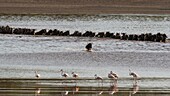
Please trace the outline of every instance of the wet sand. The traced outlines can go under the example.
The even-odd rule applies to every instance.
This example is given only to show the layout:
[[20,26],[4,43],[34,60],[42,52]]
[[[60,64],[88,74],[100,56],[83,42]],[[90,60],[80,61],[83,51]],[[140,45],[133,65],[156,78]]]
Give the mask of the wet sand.
[[170,14],[170,1],[168,0],[106,0],[108,1],[104,0],[11,0],[0,0],[0,14]]
[[[102,93],[101,96],[115,95],[124,96],[131,96],[132,94],[136,96],[161,96],[168,96],[168,94],[170,94],[169,88],[166,88],[162,86],[158,87],[146,87],[142,86],[143,83],[146,84],[146,82],[152,82],[152,84],[156,84],[158,83],[154,81],[158,81],[162,79],[158,78],[152,78],[148,79],[144,78],[140,79],[137,84],[133,85],[132,80],[133,82],[133,79],[121,78],[118,79],[118,84],[112,85],[110,85],[110,79],[106,79],[106,77],[103,81],[103,85],[97,83],[99,82],[93,78],[80,78],[76,79],[70,78],[65,78],[67,79],[61,78],[44,79],[40,78],[38,79],[34,78],[30,79],[26,78],[23,79],[15,78],[8,79],[4,78],[0,78],[0,95],[11,96],[19,96],[28,94],[33,96],[35,93],[35,96],[43,95],[44,96],[54,96],[58,95],[60,96],[65,93],[68,92],[68,96],[74,96],[72,95],[81,96],[87,96],[85,95],[95,96],[100,93]],[[163,83],[169,83],[170,79],[163,79],[161,80],[167,80]],[[121,83],[124,83],[122,84],[128,83],[128,86],[121,86],[120,82]]]

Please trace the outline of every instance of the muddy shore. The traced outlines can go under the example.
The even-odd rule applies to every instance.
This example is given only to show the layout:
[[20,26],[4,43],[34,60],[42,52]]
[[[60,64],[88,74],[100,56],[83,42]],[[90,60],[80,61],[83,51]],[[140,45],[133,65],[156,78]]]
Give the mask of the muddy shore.
[[168,0],[124,0],[80,0],[25,0],[0,0],[0,14],[170,14],[170,1]]

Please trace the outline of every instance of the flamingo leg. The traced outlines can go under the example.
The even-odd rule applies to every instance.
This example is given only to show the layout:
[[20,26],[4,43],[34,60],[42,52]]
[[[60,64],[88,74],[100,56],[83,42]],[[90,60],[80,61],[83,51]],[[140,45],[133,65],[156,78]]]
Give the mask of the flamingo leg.
[[114,80],[114,85],[118,84],[117,83],[117,79]]
[[137,83],[137,78],[134,78],[134,85],[138,84]]
[[75,81],[75,86],[77,86],[77,78]]
[[103,80],[101,80],[102,88],[103,90]]

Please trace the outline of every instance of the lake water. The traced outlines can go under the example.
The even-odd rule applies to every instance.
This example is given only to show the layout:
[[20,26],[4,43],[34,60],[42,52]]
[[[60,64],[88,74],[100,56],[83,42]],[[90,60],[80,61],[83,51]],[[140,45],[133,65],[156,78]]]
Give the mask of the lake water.
[[[0,87],[0,93],[3,94],[9,93],[18,95],[29,94],[34,95],[35,91],[41,89],[41,94],[37,95],[60,95],[65,91],[60,81],[60,84],[56,83],[61,77],[60,69],[62,69],[69,74],[71,79],[71,72],[75,72],[79,74],[80,78],[94,78],[94,74],[97,74],[107,79],[107,74],[112,70],[118,74],[120,78],[118,84],[119,92],[116,94],[120,96],[128,95],[133,86],[133,81],[129,75],[129,69],[139,74],[141,78],[138,83],[139,88],[139,92],[134,95],[139,96],[160,96],[169,96],[170,82],[169,78],[170,67],[169,63],[170,59],[170,43],[153,42],[131,41],[127,41],[105,38],[97,38],[75,37],[42,36],[0,34],[0,73],[1,83],[7,82]],[[44,28],[49,29],[69,30],[73,32],[77,30],[81,32],[88,30],[96,32],[106,31],[115,32],[124,32],[128,34],[133,33],[137,34],[146,33],[158,33],[156,32],[166,33],[170,37],[170,15],[51,15],[38,15],[28,16],[24,15],[20,16],[16,15],[11,16],[9,15],[0,15],[0,25],[4,26],[8,25],[17,28],[35,28],[37,31]],[[95,89],[99,84],[90,81],[86,83],[78,82],[80,89],[86,87],[80,93],[76,94],[78,96],[83,94],[92,96],[96,96],[96,91],[90,94],[84,93],[90,88]],[[85,51],[85,45],[90,42],[94,43],[92,52]],[[42,75],[40,76],[46,80],[36,80],[34,72],[35,70]],[[109,88],[109,83],[105,83],[106,90]],[[105,91],[105,95],[108,96],[108,91]],[[53,77],[55,80],[50,81]],[[55,90],[51,89],[54,87],[56,88]],[[75,83],[72,83],[72,88]]]

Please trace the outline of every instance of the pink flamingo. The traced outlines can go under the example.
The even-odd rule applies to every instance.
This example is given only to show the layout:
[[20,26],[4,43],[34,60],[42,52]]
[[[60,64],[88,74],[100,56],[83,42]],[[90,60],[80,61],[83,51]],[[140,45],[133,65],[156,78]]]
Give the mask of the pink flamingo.
[[66,73],[64,73],[63,69],[59,70],[61,71],[61,76],[66,78],[66,77],[70,76]]
[[132,76],[133,76],[135,84],[137,84],[137,80],[139,77],[139,75],[134,72],[132,72],[129,68],[129,75]]
[[[101,76],[97,76],[97,74],[94,75],[96,80],[101,80],[102,84],[102,89],[103,87],[103,78]],[[104,92],[102,91],[101,91],[97,94],[100,95]],[[98,81],[98,85],[99,87],[99,83]]]
[[35,71],[35,76],[36,78],[40,78],[40,73],[39,75],[37,71]]

